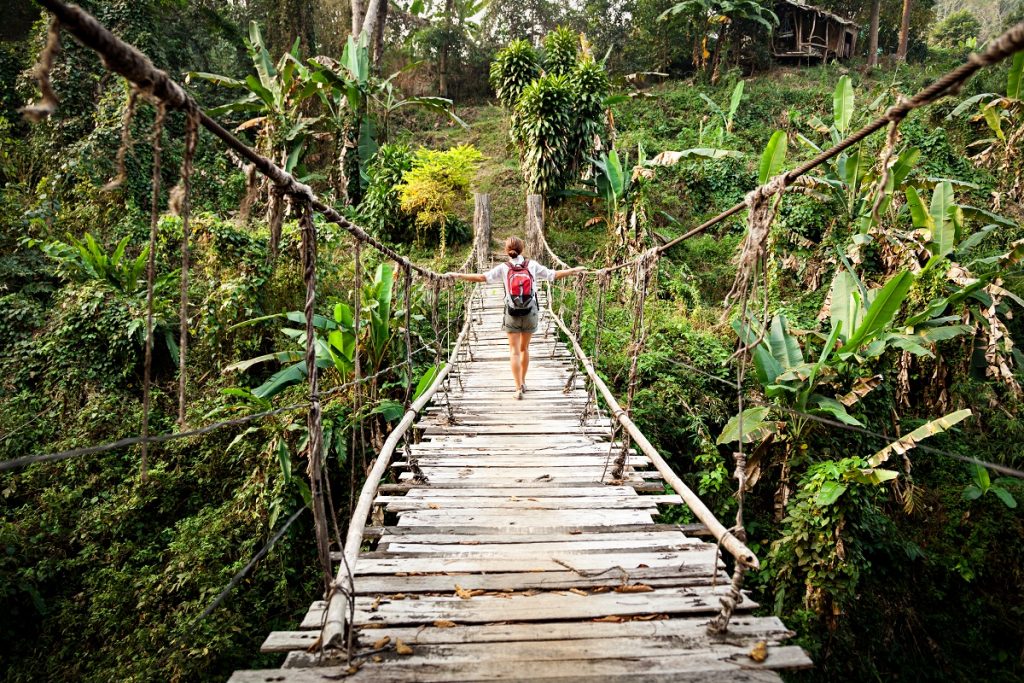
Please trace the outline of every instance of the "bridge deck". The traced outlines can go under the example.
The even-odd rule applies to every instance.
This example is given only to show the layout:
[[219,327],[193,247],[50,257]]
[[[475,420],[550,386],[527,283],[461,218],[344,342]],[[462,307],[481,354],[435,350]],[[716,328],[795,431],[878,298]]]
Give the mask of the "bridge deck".
[[315,602],[297,631],[271,633],[262,651],[288,653],[283,669],[235,672],[232,683],[346,680],[360,681],[583,680],[640,677],[644,680],[701,681],[779,681],[774,669],[807,667],[812,663],[800,648],[782,644],[791,634],[777,618],[749,616],[753,603],[745,600],[724,637],[710,637],[704,628],[729,584],[715,545],[689,536],[676,525],[654,523],[660,507],[680,503],[678,496],[665,494],[662,480],[643,454],[630,453],[622,478],[610,484],[608,417],[594,414],[581,425],[588,398],[581,379],[570,393],[563,393],[574,360],[544,319],[532,345],[527,391],[522,401],[513,401],[505,335],[501,330],[501,287],[483,287],[484,310],[449,396],[456,423],[448,424],[445,397],[439,393],[419,424],[424,438],[411,449],[428,483],[416,483],[405,459],[395,460],[399,484],[381,487],[368,539],[377,538],[375,549],[362,553],[354,568],[359,655],[353,668],[306,651],[318,638],[325,603]]

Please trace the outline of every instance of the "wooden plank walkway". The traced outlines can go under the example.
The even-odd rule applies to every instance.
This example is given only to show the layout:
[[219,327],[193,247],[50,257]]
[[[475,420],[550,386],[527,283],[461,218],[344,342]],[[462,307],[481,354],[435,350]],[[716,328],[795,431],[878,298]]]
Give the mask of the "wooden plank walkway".
[[231,683],[356,681],[595,680],[637,678],[654,681],[781,681],[775,669],[806,668],[812,663],[800,648],[783,644],[791,634],[776,617],[750,617],[750,599],[740,606],[726,636],[710,637],[705,628],[730,584],[715,545],[685,534],[679,526],[655,523],[660,508],[682,502],[669,493],[645,456],[631,451],[620,481],[608,482],[618,444],[609,444],[610,424],[606,415],[592,414],[585,420],[587,397],[581,376],[569,392],[563,392],[574,361],[544,316],[531,348],[531,362],[524,399],[513,401],[505,334],[500,330],[503,292],[499,287],[481,287],[484,307],[448,399],[456,421],[449,422],[442,393],[421,417],[422,442],[410,448],[427,482],[416,481],[404,456],[393,463],[398,482],[377,495],[373,525],[363,537],[377,544],[360,554],[354,568],[356,647],[355,667],[308,652],[318,639],[325,606],[321,600],[313,604],[297,631],[271,633],[261,651],[288,653],[282,669],[235,672]]

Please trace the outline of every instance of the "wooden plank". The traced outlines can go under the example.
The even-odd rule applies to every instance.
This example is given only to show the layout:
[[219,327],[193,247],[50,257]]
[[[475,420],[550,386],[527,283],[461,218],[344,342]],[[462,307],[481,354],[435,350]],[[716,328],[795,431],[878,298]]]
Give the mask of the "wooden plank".
[[[528,456],[472,455],[446,455],[441,457],[419,456],[414,456],[420,467],[451,468],[475,468],[498,467],[506,468],[513,467],[519,468],[542,467],[546,468],[569,467],[602,467],[616,459],[603,455],[548,456],[534,457]],[[634,467],[647,465],[650,461],[644,456],[632,456],[626,458],[625,464]],[[397,460],[390,465],[394,467],[409,467],[410,460]]]
[[[591,663],[625,658],[639,660],[651,658],[687,657],[692,671],[701,671],[707,668],[735,662],[756,665],[749,655],[753,643],[743,646],[712,642],[706,635],[702,638],[696,637],[687,643],[680,643],[681,637],[618,637],[594,639],[583,638],[526,642],[506,642],[497,647],[489,643],[413,644],[411,655],[403,656],[388,651],[380,664],[366,664],[363,670],[378,672],[379,680],[389,680],[393,670],[436,664],[452,667],[456,664],[463,664],[474,669],[481,665],[492,667],[499,663],[526,664],[537,668],[562,665],[568,670],[572,663],[583,661]],[[782,645],[766,645],[767,660],[760,664],[760,668],[798,668],[809,665],[806,655],[797,647]],[[285,667],[317,666],[316,656],[296,651],[286,661]]]
[[[399,672],[393,669],[388,672],[386,680],[396,683],[411,682],[482,680],[542,680],[548,683],[591,683],[595,680],[634,682],[639,679],[651,683],[782,683],[782,679],[774,671],[737,668],[694,672],[680,672],[675,670],[672,660],[658,661],[651,659],[642,660],[644,667],[637,665],[634,660],[623,659],[620,666],[615,667],[612,660],[601,660],[599,669],[585,662],[572,665],[571,673],[564,671],[554,673],[530,667],[502,667],[497,671],[481,671],[479,665],[470,669],[461,664],[446,668],[442,664],[419,667],[412,671]],[[365,675],[362,669],[350,676],[346,667],[315,668],[254,670],[234,672],[228,683],[336,683],[340,681],[381,681],[381,671],[375,667],[367,668]],[[650,662],[660,670],[646,668]]]
[[574,570],[587,573],[621,567],[624,572],[643,566],[652,567],[680,567],[685,563],[709,575],[713,573],[717,554],[713,545],[710,550],[685,549],[662,552],[647,552],[641,551],[614,553],[610,552],[598,555],[564,553],[559,555],[543,554],[523,554],[513,557],[481,557],[469,555],[433,555],[417,558],[415,553],[404,553],[400,556],[372,557],[373,553],[361,555],[353,569],[353,574],[357,576],[403,573],[437,573],[454,572],[473,573],[496,572],[534,572]]
[[[387,636],[394,642],[399,639],[412,645],[476,643],[527,642],[533,641],[616,638],[625,636],[642,637],[675,637],[687,639],[706,637],[707,620],[703,618],[679,618],[670,620],[628,621],[617,623],[587,621],[581,622],[556,622],[532,624],[460,625],[453,627],[388,627],[359,630],[358,642],[365,647]],[[731,621],[726,640],[731,643],[765,641],[769,644],[782,643],[794,634],[775,616],[759,617],[741,615]],[[318,631],[278,631],[271,633],[261,647],[261,652],[283,652],[307,648],[318,636]]]
[[707,567],[670,566],[637,568],[626,571],[615,570],[600,574],[596,571],[583,574],[569,571],[555,572],[504,572],[481,574],[422,574],[411,577],[404,575],[374,575],[357,577],[355,585],[357,595],[371,595],[407,593],[454,593],[456,584],[466,590],[504,591],[591,589],[598,588],[615,588],[624,584],[642,583],[654,587],[675,587],[708,586],[713,580],[723,584],[729,583],[728,573],[720,571],[715,579]]
[[612,526],[598,526],[588,525],[549,527],[539,527],[523,526],[497,530],[488,527],[456,526],[451,525],[411,527],[390,526],[386,527],[367,527],[366,537],[375,538],[402,537],[407,538],[413,535],[457,535],[463,538],[485,534],[500,533],[504,539],[519,535],[525,538],[525,542],[530,542],[534,538],[549,535],[559,538],[572,537],[578,534],[587,534],[591,533],[610,534],[637,532],[671,532],[678,531],[691,536],[709,536],[707,529],[699,524],[686,524],[680,525],[666,524],[641,523]]
[[703,541],[685,538],[680,536],[673,540],[661,538],[641,539],[603,539],[595,536],[579,541],[559,541],[509,544],[497,543],[481,543],[477,545],[468,545],[464,543],[408,543],[399,541],[388,543],[385,550],[389,553],[425,553],[477,555],[505,556],[509,554],[564,553],[568,552],[573,554],[617,550],[655,551],[660,552],[677,551],[689,546],[704,545]]
[[[464,508],[479,509],[489,508],[511,510],[559,510],[571,507],[577,509],[648,509],[659,504],[678,504],[674,496],[636,496],[632,498],[592,497],[572,499],[562,498],[518,497],[446,498],[410,499],[406,500],[402,497],[382,496],[375,500],[375,504],[385,505],[388,512],[401,512],[430,509],[460,509]],[[656,498],[668,500],[651,500]]]
[[[657,614],[712,615],[720,609],[718,598],[728,592],[728,584],[716,587],[658,588],[646,593],[600,593],[580,596],[570,592],[545,592],[532,595],[510,594],[506,597],[479,596],[466,600],[457,597],[435,596],[398,600],[356,597],[356,624],[388,623],[393,625],[430,623],[447,620],[460,624],[518,621],[525,622],[602,618],[608,616],[633,616]],[[322,607],[317,611],[315,602],[302,622],[302,628],[319,628],[322,616]],[[757,604],[748,599],[736,608],[741,611],[756,608]]]
[[[418,491],[432,491],[441,490],[446,491],[475,490],[480,491],[499,490],[508,486],[510,482],[498,482],[492,487],[477,483],[447,480],[443,481],[421,483],[408,482],[404,483],[381,484],[378,489],[380,493],[398,493]],[[664,485],[653,482],[634,481],[622,486],[641,493],[659,493],[664,491]],[[527,482],[514,484],[517,490],[523,491],[541,489],[546,489],[552,485],[548,482]],[[588,488],[596,486],[611,486],[611,484],[600,484],[596,482],[562,482],[557,485],[563,488]]]
[[424,498],[439,495],[446,497],[521,496],[566,497],[611,495],[620,497],[631,496],[635,494],[633,487],[604,485],[603,486],[547,487],[542,493],[529,488],[517,487],[493,488],[453,488],[432,490],[432,487],[426,486],[410,490],[406,496],[410,498]]
[[657,513],[656,507],[648,510],[581,510],[577,509],[563,510],[528,510],[518,511],[512,519],[507,513],[492,509],[463,509],[456,515],[444,510],[423,510],[406,512],[401,514],[400,524],[407,526],[430,526],[464,524],[475,526],[503,527],[524,526],[572,526],[584,523],[592,525],[613,525],[651,522],[653,514]]

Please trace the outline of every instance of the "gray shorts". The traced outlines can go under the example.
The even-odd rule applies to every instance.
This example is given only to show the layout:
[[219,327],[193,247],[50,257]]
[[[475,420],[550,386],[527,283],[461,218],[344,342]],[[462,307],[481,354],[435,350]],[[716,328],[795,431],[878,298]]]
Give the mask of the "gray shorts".
[[502,330],[507,332],[518,333],[534,333],[538,330],[539,316],[539,311],[535,301],[533,308],[527,315],[519,316],[512,316],[505,308]]

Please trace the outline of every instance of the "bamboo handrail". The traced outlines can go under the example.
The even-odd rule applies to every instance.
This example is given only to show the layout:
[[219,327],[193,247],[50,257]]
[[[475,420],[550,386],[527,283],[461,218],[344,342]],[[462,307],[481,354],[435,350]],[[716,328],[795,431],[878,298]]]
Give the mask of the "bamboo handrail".
[[[444,367],[427,390],[407,409],[402,419],[387,438],[367,477],[351,517],[342,553],[343,559],[334,583],[334,590],[329,598],[320,642],[322,648],[344,648],[347,595],[354,595],[354,589],[352,571],[360,551],[365,527],[379,483],[390,464],[394,450],[419,413],[433,397],[456,363],[471,326],[473,317],[468,311],[465,323]],[[473,289],[469,299],[470,304],[477,295],[478,286]]]
[[559,316],[554,313],[551,305],[552,297],[548,296],[547,312],[569,340],[578,359],[601,394],[615,418],[630,435],[637,446],[652,462],[664,479],[683,499],[686,504],[697,517],[708,529],[713,537],[739,562],[750,568],[756,569],[760,566],[756,555],[738,538],[723,525],[692,490],[678,476],[621,407],[603,380],[599,376],[577,340]]

